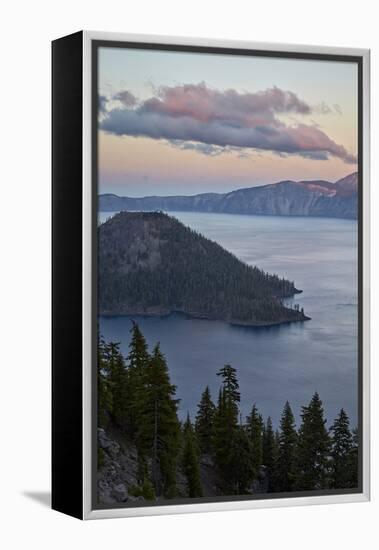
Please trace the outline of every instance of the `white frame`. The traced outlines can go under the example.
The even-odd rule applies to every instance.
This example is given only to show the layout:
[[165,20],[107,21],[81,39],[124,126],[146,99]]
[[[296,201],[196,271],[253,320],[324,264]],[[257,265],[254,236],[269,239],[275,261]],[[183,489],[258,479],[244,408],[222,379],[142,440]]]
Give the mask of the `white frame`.
[[[356,502],[361,502],[370,500],[370,346],[370,261],[369,257],[370,245],[370,206],[369,193],[370,171],[370,104],[370,50],[365,49],[296,45],[196,38],[170,37],[155,35],[144,35],[87,31],[83,31],[83,445],[83,519],[94,519],[218,511],[224,511],[291,506]],[[233,501],[210,503],[169,505],[130,508],[92,509],[92,436],[91,423],[92,353],[92,273],[92,233],[91,126],[91,96],[91,40],[97,40],[154,43],[173,45],[216,47],[302,53],[361,56],[363,61],[363,165],[363,251],[363,305],[363,359],[362,404],[363,488],[362,493],[253,500]]]

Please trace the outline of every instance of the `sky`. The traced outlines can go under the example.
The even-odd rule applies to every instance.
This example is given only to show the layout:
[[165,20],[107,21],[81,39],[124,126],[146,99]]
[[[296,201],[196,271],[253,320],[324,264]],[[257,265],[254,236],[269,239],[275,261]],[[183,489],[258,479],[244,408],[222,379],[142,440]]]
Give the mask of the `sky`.
[[195,194],[205,192],[222,192],[285,180],[302,180],[323,179],[334,181],[357,170],[357,150],[358,100],[357,67],[354,63],[179,52],[102,47],[99,51],[98,82],[99,104],[99,192],[130,196]]

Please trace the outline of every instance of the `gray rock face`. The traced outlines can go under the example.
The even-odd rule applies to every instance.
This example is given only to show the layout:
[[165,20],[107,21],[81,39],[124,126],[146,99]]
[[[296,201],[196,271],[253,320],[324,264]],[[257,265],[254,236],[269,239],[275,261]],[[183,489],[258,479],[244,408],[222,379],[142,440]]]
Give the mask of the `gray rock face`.
[[[97,474],[97,480],[98,500],[100,504],[133,503],[145,502],[143,496],[133,496],[131,489],[138,486],[138,465],[136,448],[114,429],[109,432],[98,429],[98,444],[103,453],[102,465]],[[204,496],[216,496],[220,494],[219,488],[220,482],[217,476],[212,458],[207,455],[202,457],[200,465],[200,472]],[[184,497],[188,497],[188,488],[187,479],[179,467],[176,476],[176,483],[178,495]],[[112,451],[118,448],[117,457]]]
[[128,494],[128,488],[138,485],[137,470],[138,472],[137,455],[135,447],[127,442],[116,441],[115,437],[111,436],[102,429],[98,429],[98,444],[103,453],[103,464],[98,473],[98,499],[101,504],[110,504],[120,502],[126,502],[135,498]]
[[223,194],[213,193],[208,193],[191,196],[171,196],[163,197],[155,196],[138,198],[122,197],[111,194],[100,195],[99,210],[105,212],[115,212],[120,210],[171,211],[182,211],[226,213],[253,215],[302,216],[335,217],[357,219],[358,187],[358,173],[353,173],[334,183],[326,181],[283,181],[273,184],[242,189]]
[[[103,451],[103,466],[99,469],[97,478],[98,494],[98,500],[100,504],[114,504],[119,503],[132,504],[142,503],[146,501],[143,496],[135,496],[132,491],[138,484],[138,471],[137,454],[135,446],[125,440],[123,436],[113,430],[110,435],[101,429],[99,433],[99,446]],[[208,455],[202,455],[200,461],[200,476],[204,496],[219,496],[223,494],[221,489],[222,483],[217,473],[212,457]],[[262,465],[259,474],[249,488],[249,494],[255,494],[265,493],[268,491],[269,481],[266,467]],[[186,477],[179,467],[176,476],[176,483],[178,496],[186,498],[188,494],[188,486]],[[113,448],[118,448],[118,453],[116,459],[112,454]],[[149,469],[152,466],[148,464]]]
[[105,432],[102,428],[98,428],[98,441],[100,448],[105,449],[107,449],[111,446],[113,442],[109,439]]
[[124,502],[127,500],[128,496],[128,492],[126,487],[125,484],[121,483],[122,484],[115,485],[112,490],[111,494],[114,499],[118,502]]
[[99,445],[103,450],[107,450],[107,451],[112,458],[116,458],[120,451],[120,446],[117,442],[110,439],[108,437],[103,429],[98,429],[98,435]]

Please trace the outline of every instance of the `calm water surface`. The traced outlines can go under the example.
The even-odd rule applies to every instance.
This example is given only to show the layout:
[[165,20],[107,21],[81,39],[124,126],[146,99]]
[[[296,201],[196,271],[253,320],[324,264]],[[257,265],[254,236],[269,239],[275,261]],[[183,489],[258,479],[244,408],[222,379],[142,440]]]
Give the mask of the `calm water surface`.
[[[329,424],[341,407],[345,407],[354,425],[357,418],[357,221],[319,218],[248,216],[180,212],[170,213],[187,225],[220,244],[245,262],[294,281],[296,286],[304,291],[294,299],[313,320],[268,328],[248,328],[234,327],[222,322],[190,319],[177,315],[164,318],[137,318],[138,322],[151,347],[158,340],[167,358],[172,379],[177,386],[181,417],[189,411],[193,416],[201,392],[208,383],[215,399],[218,391],[217,370],[226,363],[232,364],[238,371],[242,399],[241,410],[244,416],[254,402],[266,418],[269,414],[277,424],[284,401],[289,400],[297,417],[301,406],[308,403],[314,391],[318,391],[323,400]],[[100,318],[100,328],[105,339],[120,341],[122,349],[127,354],[131,322],[129,317]],[[100,213],[100,222],[104,221],[111,214]]]

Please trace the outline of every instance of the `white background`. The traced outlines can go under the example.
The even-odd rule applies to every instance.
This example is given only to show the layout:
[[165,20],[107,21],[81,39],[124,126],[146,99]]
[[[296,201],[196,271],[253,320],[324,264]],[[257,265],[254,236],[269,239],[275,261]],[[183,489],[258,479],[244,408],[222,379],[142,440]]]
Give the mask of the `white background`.
[[370,0],[350,1],[326,0],[308,1],[200,0],[181,1],[159,0],[133,2],[111,0],[73,1],[30,0],[3,3],[1,10],[1,144],[1,207],[0,216],[1,264],[0,275],[1,392],[0,457],[1,465],[0,504],[0,544],[5,548],[73,549],[85,546],[90,549],[130,548],[183,549],[227,548],[334,549],[377,548],[379,512],[378,489],[378,377],[377,373],[378,297],[377,288],[373,287],[372,424],[372,502],[365,503],[144,518],[82,522],[52,511],[42,501],[47,502],[50,480],[50,40],[82,29],[299,43],[372,48],[372,127],[373,282],[378,275],[378,260],[374,250],[378,229],[377,135],[378,121],[378,19],[375,13],[376,2]]

